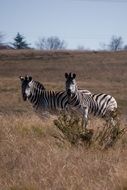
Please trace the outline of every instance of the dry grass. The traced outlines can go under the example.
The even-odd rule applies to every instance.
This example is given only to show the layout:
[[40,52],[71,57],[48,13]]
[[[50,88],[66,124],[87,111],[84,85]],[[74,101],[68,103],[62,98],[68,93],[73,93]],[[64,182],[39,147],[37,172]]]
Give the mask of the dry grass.
[[[104,189],[105,190],[110,189],[114,190],[127,188],[127,182],[126,184],[127,176],[127,160],[126,156],[127,152],[127,142],[125,135],[114,148],[111,148],[105,151],[100,150],[93,146],[90,148],[86,148],[80,145],[76,146],[72,146],[68,142],[59,140],[59,138],[54,138],[54,136],[62,137],[58,130],[57,130],[50,119],[48,123],[44,122],[34,115],[21,115],[18,117],[14,115],[10,116],[6,115],[0,118],[1,127],[0,128],[0,190],[31,190],[54,189],[52,190],[60,189],[64,189],[68,190],[73,189],[81,189],[89,190],[93,189],[98,190]],[[96,120],[96,125],[100,124]]]
[[[64,138],[62,133],[57,128],[54,124],[52,119],[42,120],[33,113],[31,107],[27,102],[23,102],[20,92],[20,85],[18,77],[19,75],[30,74],[37,80],[41,81],[49,89],[64,89],[64,72],[68,72],[72,71],[77,73],[77,80],[82,88],[84,88],[94,92],[103,92],[111,94],[117,99],[121,114],[121,128],[127,127],[127,122],[126,118],[127,110],[127,101],[126,97],[127,91],[127,52],[116,52],[118,53],[102,52],[58,52],[22,51],[10,51],[0,51],[0,190],[50,190],[78,190],[127,190],[127,135],[122,136],[115,144],[114,146],[103,150],[98,148],[98,146],[89,146],[91,147],[81,146],[80,143],[74,146]],[[103,121],[93,118],[89,124],[89,128],[96,131],[98,127],[103,128]]]

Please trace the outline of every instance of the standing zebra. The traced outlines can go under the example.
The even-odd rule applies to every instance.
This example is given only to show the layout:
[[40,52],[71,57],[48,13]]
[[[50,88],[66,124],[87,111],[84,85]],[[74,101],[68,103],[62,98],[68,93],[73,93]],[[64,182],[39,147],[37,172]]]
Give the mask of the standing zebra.
[[[32,105],[35,111],[44,116],[48,116],[46,114],[50,113],[53,114],[59,113],[60,111],[64,110],[68,111],[68,97],[66,91],[47,91],[43,85],[40,82],[33,80],[31,76],[27,76],[23,77],[20,76],[21,84],[21,88],[23,100],[26,101],[28,98],[28,100]],[[87,94],[92,94],[88,91],[86,90],[82,90],[80,91]]]
[[84,93],[84,91],[82,90],[78,90],[77,84],[75,78],[76,78],[76,74],[71,75],[71,73],[65,73],[66,83],[66,90],[68,97],[68,103],[72,108],[80,112],[83,116],[83,126],[85,127],[87,126],[88,116],[89,113],[93,113],[95,115],[109,120],[109,118],[113,125],[114,123],[114,121],[112,116],[113,114],[113,112],[115,112],[117,108],[117,103],[115,99],[110,95],[104,94],[102,93],[98,94]]
[[23,100],[26,101],[28,98],[28,100],[32,105],[35,110],[36,111],[43,115],[44,114],[48,112],[52,114],[55,114],[62,110],[66,110],[68,102],[67,94],[66,91],[49,91],[45,90],[44,86],[40,83],[36,81],[33,80],[31,76],[27,76],[23,77],[20,76],[21,84],[21,88]]

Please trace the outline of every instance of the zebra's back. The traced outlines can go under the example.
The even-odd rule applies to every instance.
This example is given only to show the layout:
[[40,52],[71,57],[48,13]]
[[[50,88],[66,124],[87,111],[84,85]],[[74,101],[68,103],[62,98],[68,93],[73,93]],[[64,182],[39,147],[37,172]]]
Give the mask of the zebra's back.
[[51,113],[59,111],[63,109],[66,109],[68,100],[67,97],[67,95],[65,91],[49,91],[37,89],[34,89],[34,92],[32,93],[31,94],[28,98],[29,100],[32,104],[34,109],[37,110],[49,111]]
[[99,115],[103,117],[108,112],[112,112],[117,109],[117,103],[115,99],[115,98],[110,95],[104,94],[105,93],[101,93],[99,94],[92,94],[92,98],[95,104],[95,108],[96,107],[94,111],[94,115]]

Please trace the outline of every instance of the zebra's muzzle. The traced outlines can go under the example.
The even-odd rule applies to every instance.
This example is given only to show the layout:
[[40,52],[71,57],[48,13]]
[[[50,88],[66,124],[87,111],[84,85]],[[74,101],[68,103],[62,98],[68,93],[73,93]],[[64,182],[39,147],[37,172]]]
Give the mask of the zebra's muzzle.
[[22,95],[24,101],[28,100],[27,99],[27,97],[25,93],[23,93],[23,97]]

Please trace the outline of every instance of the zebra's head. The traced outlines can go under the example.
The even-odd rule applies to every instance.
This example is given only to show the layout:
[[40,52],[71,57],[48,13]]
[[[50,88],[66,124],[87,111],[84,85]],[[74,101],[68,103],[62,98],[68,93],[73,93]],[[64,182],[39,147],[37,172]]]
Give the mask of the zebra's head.
[[66,84],[66,90],[67,94],[69,97],[73,95],[76,91],[77,90],[77,86],[75,78],[76,78],[76,74],[74,72],[73,74],[69,73],[70,74],[66,73],[65,72]]
[[21,81],[21,88],[23,100],[26,101],[28,96],[30,95],[30,82],[32,81],[32,77],[31,76],[27,76],[23,77],[21,76],[19,77]]

